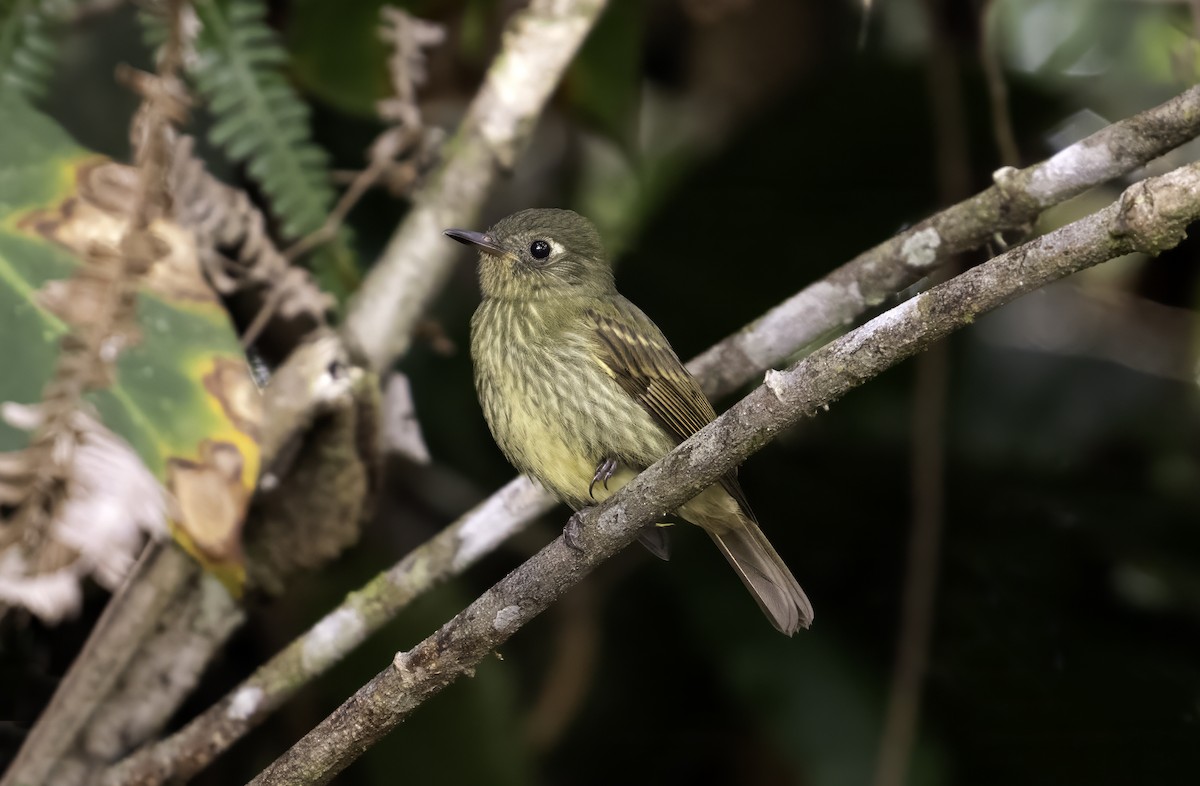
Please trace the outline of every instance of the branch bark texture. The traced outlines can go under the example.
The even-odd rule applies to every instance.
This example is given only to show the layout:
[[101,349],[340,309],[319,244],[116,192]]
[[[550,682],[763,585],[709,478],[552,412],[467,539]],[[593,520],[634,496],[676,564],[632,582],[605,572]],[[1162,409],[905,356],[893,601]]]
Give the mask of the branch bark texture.
[[65,676],[0,782],[7,786],[23,786],[49,782],[51,773],[70,753],[80,733],[113,690],[128,664],[137,655],[137,643],[145,641],[154,625],[191,579],[200,572],[196,563],[172,544],[149,544],[148,550],[132,572],[125,586],[110,602],[96,624],[85,646]]
[[764,384],[647,470],[603,504],[585,511],[578,552],[558,538],[413,649],[398,654],[392,663],[250,783],[254,786],[324,784],[407,717],[419,705],[463,674],[471,674],[479,662],[595,567],[631,543],[642,526],[675,509],[789,427],[868,380],[985,313],[1021,295],[1102,261],[1134,251],[1156,254],[1180,242],[1188,224],[1200,217],[1200,162],[1131,186],[1112,206],[1004,254],[902,304],[822,348],[783,372],[768,372]]
[[384,369],[409,346],[413,326],[449,276],[453,263],[461,257],[457,248],[441,235],[443,228],[473,223],[498,174],[513,167],[543,108],[565,70],[606,5],[607,0],[533,0],[526,9],[514,16],[504,36],[502,53],[493,62],[455,137],[446,144],[447,157],[415,196],[412,207],[353,300],[343,331],[351,347],[362,353],[372,368]]
[[1200,86],[1193,87],[1159,106],[1109,126],[1037,164],[1020,170],[1005,166],[994,174],[994,186],[937,214],[861,254],[763,315],[743,339],[723,342],[698,357],[689,367],[708,381],[704,389],[713,398],[728,394],[740,386],[748,371],[768,365],[763,358],[783,356],[814,341],[838,326],[848,325],[871,308],[932,272],[957,254],[989,243],[997,231],[1029,225],[1044,210],[1095,186],[1129,174],[1150,161],[1200,135]]
[[322,674],[388,622],[418,596],[467,569],[526,524],[551,509],[557,503],[525,477],[518,477],[386,571],[349,596],[334,610],[264,664],[235,689],[172,736],[133,755],[108,770],[100,782],[106,786],[152,786],[193,777],[251,729],[257,726],[311,680]]
[[[570,61],[606,5],[606,0],[533,0],[527,9],[516,15],[505,36],[501,54],[494,62],[456,138],[447,145],[448,157],[415,199],[413,207],[363,288],[345,326],[354,346],[362,349],[375,367],[383,367],[406,348],[413,324],[449,273],[456,251],[440,234],[443,227],[472,220],[500,170],[511,167],[543,107]],[[47,746],[38,771],[45,772],[73,740],[84,721],[81,716],[71,730],[52,723],[59,744]],[[116,681],[119,671],[111,673],[111,681]]]
[[[692,360],[688,365],[710,397],[729,393],[828,332],[852,320],[939,265],[952,253],[935,244],[926,260],[919,252],[923,228],[958,227],[959,243],[988,241],[996,230],[1031,218],[1041,209],[1112,177],[1122,175],[1200,133],[1200,88],[1194,88],[1160,106],[1108,128],[1062,151],[1053,159],[1019,172],[1016,180],[1029,181],[1035,172],[1062,172],[1063,181],[1043,189],[1040,206],[1030,214],[1015,203],[1004,206],[998,186],[954,206],[847,263]],[[550,495],[520,476],[347,599],[309,631],[257,670],[236,689],[169,738],[131,756],[106,773],[104,784],[160,784],[171,778],[192,776],[286,702],[303,684],[323,673],[423,592],[466,570],[485,554],[555,505]],[[1075,170],[1051,164],[1057,159],[1099,162],[1107,156],[1113,163]],[[1095,147],[1108,151],[1104,156],[1085,152]],[[320,651],[319,658],[303,654]]]

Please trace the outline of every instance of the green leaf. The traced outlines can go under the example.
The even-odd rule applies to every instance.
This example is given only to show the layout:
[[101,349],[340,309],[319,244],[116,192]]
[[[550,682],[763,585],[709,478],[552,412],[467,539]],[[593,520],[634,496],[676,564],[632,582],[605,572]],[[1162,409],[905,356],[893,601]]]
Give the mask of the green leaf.
[[617,0],[609,5],[588,37],[564,78],[565,95],[572,108],[584,122],[593,126],[602,134],[611,138],[626,151],[634,150],[638,113],[641,101],[643,41],[645,29],[647,4],[633,0]]
[[352,3],[331,3],[324,0],[302,0],[292,5],[286,32],[287,46],[292,55],[293,71],[301,87],[328,104],[345,112],[372,118],[376,116],[375,103],[391,94],[386,64],[389,51],[380,36],[380,10],[389,0],[364,0]]
[[[170,252],[145,276],[137,294],[136,313],[140,337],[117,356],[114,383],[86,394],[105,426],[125,439],[178,501],[179,519],[174,523],[177,538],[222,578],[238,583],[241,569],[240,524],[259,469],[258,423],[261,416],[259,396],[229,317],[201,275],[190,233],[166,221],[155,224],[154,235]],[[59,126],[14,96],[0,96],[0,116],[5,117],[5,144],[0,146],[0,334],[6,338],[6,373],[0,375],[0,400],[29,404],[41,400],[43,388],[54,373],[59,344],[71,328],[62,309],[78,307],[70,301],[54,310],[42,296],[49,284],[71,278],[86,260],[81,252],[93,242],[116,245],[128,219],[102,191],[107,178],[90,177],[102,168],[120,166],[76,146]],[[20,450],[28,443],[29,435],[0,423],[0,451]]]

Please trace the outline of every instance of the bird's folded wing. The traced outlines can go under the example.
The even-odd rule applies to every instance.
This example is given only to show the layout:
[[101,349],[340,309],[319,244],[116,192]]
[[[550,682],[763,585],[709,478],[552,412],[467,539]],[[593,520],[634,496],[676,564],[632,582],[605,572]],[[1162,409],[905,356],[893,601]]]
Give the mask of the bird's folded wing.
[[[599,348],[599,360],[608,372],[628,394],[636,400],[680,442],[689,437],[715,418],[715,411],[692,375],[688,372],[654,323],[635,306],[622,298],[610,314],[591,309],[587,313],[594,325]],[[721,483],[752,519],[752,513],[736,479],[736,472],[732,472],[722,478]]]

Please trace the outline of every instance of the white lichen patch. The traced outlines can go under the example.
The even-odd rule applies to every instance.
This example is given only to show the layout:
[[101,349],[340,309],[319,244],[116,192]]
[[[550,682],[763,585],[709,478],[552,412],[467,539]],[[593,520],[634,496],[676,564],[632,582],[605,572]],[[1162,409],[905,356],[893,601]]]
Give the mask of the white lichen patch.
[[1110,150],[1105,145],[1087,144],[1082,142],[1067,147],[1049,159],[1032,173],[1027,188],[1027,193],[1043,206],[1058,202],[1066,194],[1078,192],[1115,174],[1116,162]]
[[771,391],[777,400],[782,400],[786,390],[786,374],[774,369],[767,369],[764,379],[764,386]]
[[493,621],[493,626],[496,631],[503,632],[514,624],[518,620],[520,613],[520,607],[516,605],[509,605],[498,611]]
[[905,265],[916,270],[925,270],[929,268],[937,261],[937,251],[942,244],[942,240],[937,230],[932,227],[928,227],[915,233],[904,242],[901,248],[901,255]]
[[328,615],[318,623],[305,637],[302,652],[302,663],[305,670],[311,674],[322,670],[364,637],[366,626],[361,614],[356,609],[342,608]]
[[871,343],[879,339],[881,334],[902,323],[912,316],[914,311],[919,308],[919,303],[925,295],[923,293],[881,314],[845,336],[842,343],[837,349],[838,355],[850,355],[860,350],[863,346]]
[[257,710],[261,703],[264,693],[262,688],[255,686],[246,686],[241,688],[234,694],[226,711],[227,718],[236,721],[244,721],[250,718]]

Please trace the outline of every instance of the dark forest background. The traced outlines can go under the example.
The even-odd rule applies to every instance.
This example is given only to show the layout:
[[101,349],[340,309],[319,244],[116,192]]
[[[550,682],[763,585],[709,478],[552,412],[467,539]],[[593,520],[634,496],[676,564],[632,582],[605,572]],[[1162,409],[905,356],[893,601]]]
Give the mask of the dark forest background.
[[[990,314],[947,342],[945,383],[917,386],[918,359],[899,366],[772,443],[743,467],[740,477],[766,531],[814,600],[816,624],[790,641],[771,630],[702,532],[677,531],[669,564],[633,547],[601,569],[477,670],[436,698],[335,781],[354,786],[403,782],[592,785],[619,783],[866,784],[874,770],[895,654],[916,475],[913,452],[930,441],[946,445],[938,593],[911,784],[1193,783],[1200,765],[1200,405],[1197,399],[1197,243],[1191,240],[1157,259],[1119,259]],[[823,2],[818,0],[613,0],[539,125],[532,143],[475,228],[525,206],[568,206],[595,218],[615,255],[619,288],[657,321],[682,357],[689,358],[856,254],[946,205],[986,187],[1001,164],[1029,165],[1104,125],[1167,99],[1195,80],[1198,55],[1188,4],[1068,0]],[[488,434],[472,389],[467,330],[478,296],[471,253],[467,252],[402,368],[410,377],[432,465],[389,465],[384,504],[357,547],[274,602],[255,602],[250,620],[207,674],[180,719],[205,708],[369,577],[391,564],[513,476]],[[271,2],[270,22],[287,43],[289,76],[313,110],[314,137],[338,169],[357,169],[380,126],[371,107],[388,89],[375,0]],[[241,783],[265,766],[400,651],[420,640],[559,531],[568,514],[561,508],[460,579],[434,591],[194,781],[206,785]],[[134,97],[111,78],[117,62],[150,63],[128,5],[91,11],[72,24],[44,108],[84,145],[124,160]],[[428,121],[452,126],[479,82],[513,2],[415,0],[398,5],[448,27],[419,98]],[[15,691],[1,700],[16,722],[0,741],[0,762],[10,756],[102,609],[106,594],[94,592],[82,616],[53,630],[35,623],[7,631],[0,663]],[[406,204],[377,189],[350,216],[355,256],[365,269],[401,218]],[[1121,184],[1053,209],[1036,231],[1064,223],[1111,201]],[[1005,121],[994,112],[990,61],[1007,90],[1015,152],[996,143]],[[245,173],[229,164],[219,176],[246,185]]]

